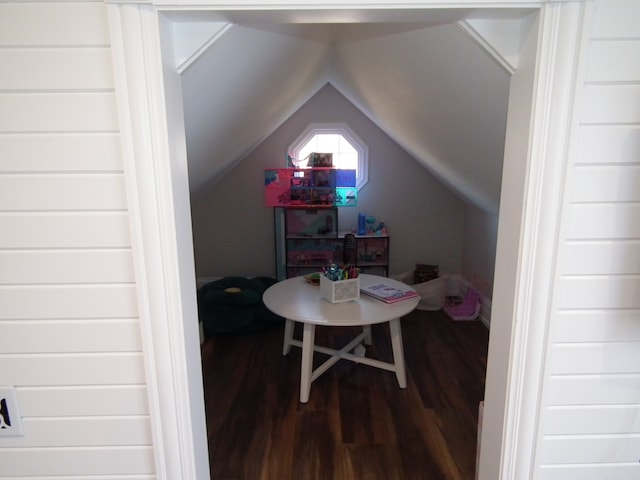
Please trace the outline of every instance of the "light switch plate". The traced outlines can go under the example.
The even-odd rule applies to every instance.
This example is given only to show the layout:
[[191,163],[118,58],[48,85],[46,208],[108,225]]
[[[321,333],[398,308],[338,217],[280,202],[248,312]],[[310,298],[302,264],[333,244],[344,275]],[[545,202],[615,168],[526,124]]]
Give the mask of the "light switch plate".
[[17,404],[17,397],[15,387],[9,386],[0,386],[0,437],[4,437],[23,436],[23,428],[22,421]]

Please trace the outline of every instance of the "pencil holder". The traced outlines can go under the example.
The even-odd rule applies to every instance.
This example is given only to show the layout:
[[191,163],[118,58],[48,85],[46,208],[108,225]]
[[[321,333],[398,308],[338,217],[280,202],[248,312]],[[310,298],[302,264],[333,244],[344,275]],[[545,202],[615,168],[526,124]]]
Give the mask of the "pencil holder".
[[322,274],[320,277],[320,286],[324,297],[331,303],[339,303],[358,299],[360,295],[360,279],[356,278],[344,280],[332,281]]

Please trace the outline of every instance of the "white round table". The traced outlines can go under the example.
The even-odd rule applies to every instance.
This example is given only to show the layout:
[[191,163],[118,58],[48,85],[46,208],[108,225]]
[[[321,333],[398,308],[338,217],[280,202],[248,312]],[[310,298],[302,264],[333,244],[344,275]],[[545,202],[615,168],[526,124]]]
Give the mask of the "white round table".
[[[288,355],[291,346],[302,347],[300,401],[305,404],[309,398],[311,383],[340,359],[344,359],[395,372],[400,388],[406,388],[406,378],[400,318],[414,310],[419,301],[419,297],[388,304],[363,294],[356,300],[340,303],[332,304],[323,297],[320,287],[310,284],[302,277],[295,277],[278,282],[267,289],[263,296],[264,305],[270,310],[286,319],[283,346],[283,355]],[[345,346],[338,350],[315,345],[315,325],[330,326],[363,326],[363,331]],[[363,344],[371,344],[371,324],[389,322],[394,362],[389,363],[365,357]],[[407,285],[390,278],[364,274],[360,274],[360,287],[383,281],[388,284],[402,288],[411,288]],[[332,356],[315,370],[312,369],[314,350]],[[293,338],[294,321],[303,323],[303,337],[302,342]]]

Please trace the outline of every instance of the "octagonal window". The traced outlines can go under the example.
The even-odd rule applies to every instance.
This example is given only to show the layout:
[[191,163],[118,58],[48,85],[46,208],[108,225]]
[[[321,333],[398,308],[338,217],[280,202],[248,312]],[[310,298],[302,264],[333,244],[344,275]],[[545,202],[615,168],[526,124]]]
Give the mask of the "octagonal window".
[[366,184],[368,177],[368,169],[367,146],[344,124],[311,124],[303,133],[290,147],[289,154],[292,158],[294,165],[300,168],[307,168],[311,166],[306,163],[311,152],[322,153],[332,153],[334,167],[342,169],[356,169],[356,186],[359,190]]

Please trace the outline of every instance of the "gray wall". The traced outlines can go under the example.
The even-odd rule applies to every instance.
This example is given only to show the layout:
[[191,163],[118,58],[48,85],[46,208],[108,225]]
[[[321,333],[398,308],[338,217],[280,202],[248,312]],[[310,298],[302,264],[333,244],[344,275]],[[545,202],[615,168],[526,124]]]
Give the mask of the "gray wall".
[[391,235],[390,270],[391,274],[413,269],[416,263],[434,263],[440,265],[442,271],[459,273],[462,268],[466,205],[395,143],[331,86],[327,85],[218,182],[208,187],[192,203],[192,216],[197,277],[275,275],[273,217],[272,208],[263,205],[263,169],[284,166],[285,154],[290,144],[312,122],[345,122],[369,146],[369,183],[359,192],[358,208],[341,208],[339,214],[339,229],[344,230],[355,226],[358,212],[364,212],[386,222]]
[[462,266],[462,275],[487,297],[492,298],[493,282],[495,266],[498,222],[498,216],[488,213],[473,205],[468,203],[465,214],[465,227]]

